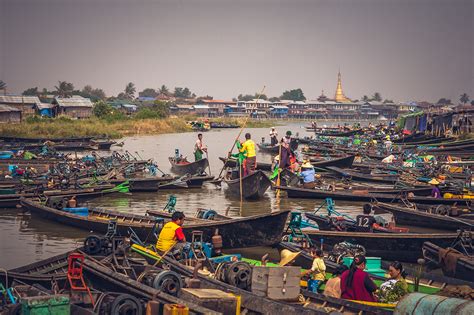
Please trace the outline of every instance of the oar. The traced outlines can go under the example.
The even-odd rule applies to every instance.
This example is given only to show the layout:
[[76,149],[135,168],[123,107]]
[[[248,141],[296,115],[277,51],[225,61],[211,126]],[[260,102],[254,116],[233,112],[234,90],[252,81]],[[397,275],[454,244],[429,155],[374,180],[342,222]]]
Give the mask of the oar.
[[[218,176],[215,180],[209,182],[219,185],[221,185],[220,184],[222,180],[222,174],[225,168],[226,163],[229,158],[228,156],[231,154],[235,146],[236,142],[240,137],[250,118],[252,114],[252,111],[250,111],[249,114],[243,124],[237,136],[233,142],[232,145],[231,149],[229,151],[225,161]],[[263,94],[264,90],[265,90],[266,86],[263,86],[263,87],[257,98],[256,102],[258,102],[258,101]]]
[[116,192],[125,193],[129,193],[129,181],[126,181],[110,189],[107,189],[101,191],[103,192]]
[[206,152],[206,157],[208,161],[209,176],[212,176],[211,172],[210,161],[208,156],[208,152],[206,148],[205,154]]

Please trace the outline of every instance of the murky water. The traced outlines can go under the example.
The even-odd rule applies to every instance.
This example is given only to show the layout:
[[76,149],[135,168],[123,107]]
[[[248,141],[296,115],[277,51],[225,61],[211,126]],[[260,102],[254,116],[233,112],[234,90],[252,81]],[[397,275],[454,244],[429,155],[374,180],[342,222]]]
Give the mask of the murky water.
[[[239,199],[230,199],[224,192],[224,188],[220,189],[211,184],[206,184],[202,189],[186,190],[166,190],[153,193],[138,193],[107,196],[90,201],[89,205],[122,211],[143,214],[149,209],[161,209],[166,205],[168,198],[171,194],[177,196],[177,208],[189,215],[194,215],[198,208],[211,208],[222,214],[226,213],[231,216],[247,216],[256,214],[267,213],[281,209],[302,210],[311,210],[318,206],[322,201],[281,198],[276,199],[274,192],[268,191],[264,199],[257,201],[245,201],[241,204]],[[69,250],[79,245],[88,233],[84,231],[41,219],[14,209],[0,209],[0,267],[6,269],[40,260]],[[123,139],[125,145],[116,151],[123,153],[127,151],[144,159],[152,158],[157,162],[160,169],[166,173],[170,172],[168,157],[174,155],[174,150],[179,148],[181,153],[193,161],[193,147],[197,136],[196,132],[180,134],[168,134],[153,136],[136,136]],[[218,158],[227,154],[236,138],[239,129],[214,130],[204,133],[204,142],[208,147],[209,158],[212,175],[218,175],[221,170],[223,164]],[[304,130],[305,122],[280,126],[276,128],[280,136],[284,135],[287,130],[292,130],[294,135],[297,131],[301,136],[311,135]],[[260,142],[262,137],[268,137],[269,128],[247,128],[244,132],[250,132],[255,142]],[[360,205],[347,203],[337,203],[337,210],[346,213],[355,213],[360,211]],[[258,154],[258,161],[271,162],[271,156],[266,154]],[[111,152],[100,152],[101,155],[107,155]]]

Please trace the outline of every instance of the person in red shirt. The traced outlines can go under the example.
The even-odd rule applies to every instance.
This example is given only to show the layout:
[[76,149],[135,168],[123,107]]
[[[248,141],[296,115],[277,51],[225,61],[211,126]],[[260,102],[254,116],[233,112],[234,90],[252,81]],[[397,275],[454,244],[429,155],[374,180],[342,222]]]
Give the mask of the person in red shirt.
[[362,255],[357,255],[354,259],[351,265],[350,269],[342,273],[341,278],[341,298],[355,300],[373,302],[377,301],[373,293],[377,290],[377,286],[370,278],[368,273],[363,270],[366,268],[366,258]]

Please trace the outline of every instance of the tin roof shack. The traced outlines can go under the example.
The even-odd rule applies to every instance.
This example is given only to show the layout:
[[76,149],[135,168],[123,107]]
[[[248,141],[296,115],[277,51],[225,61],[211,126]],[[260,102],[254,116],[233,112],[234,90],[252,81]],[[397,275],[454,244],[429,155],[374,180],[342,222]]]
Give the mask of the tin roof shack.
[[20,123],[22,119],[22,111],[19,109],[9,106],[0,104],[0,123]]
[[0,95],[0,104],[6,105],[10,107],[15,108],[21,111],[23,118],[29,116],[35,115],[38,107],[41,103],[40,99],[36,96],[24,96]]
[[55,116],[64,115],[73,118],[81,119],[88,118],[92,116],[92,111],[93,105],[89,98],[84,98],[80,96],[74,96],[69,98],[56,97],[53,102],[55,106]]

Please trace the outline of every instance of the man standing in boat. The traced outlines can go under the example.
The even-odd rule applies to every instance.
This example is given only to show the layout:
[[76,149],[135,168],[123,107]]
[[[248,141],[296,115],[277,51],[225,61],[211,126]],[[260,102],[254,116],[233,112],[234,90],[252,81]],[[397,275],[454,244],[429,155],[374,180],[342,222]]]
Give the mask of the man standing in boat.
[[202,139],[203,136],[202,133],[199,133],[198,135],[198,139],[197,139],[195,144],[194,151],[195,161],[199,161],[202,160],[203,156],[204,151],[205,152],[207,153],[207,147],[203,144]]
[[274,146],[278,143],[278,134],[276,130],[275,131],[275,127],[272,127],[269,136],[270,134],[271,145]]
[[256,166],[256,153],[255,144],[251,138],[251,134],[246,132],[245,137],[246,141],[241,144],[240,143],[240,142],[237,143],[239,150],[240,153],[244,154],[245,158],[243,162],[244,177],[245,176],[246,176],[254,173]]

